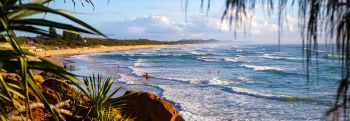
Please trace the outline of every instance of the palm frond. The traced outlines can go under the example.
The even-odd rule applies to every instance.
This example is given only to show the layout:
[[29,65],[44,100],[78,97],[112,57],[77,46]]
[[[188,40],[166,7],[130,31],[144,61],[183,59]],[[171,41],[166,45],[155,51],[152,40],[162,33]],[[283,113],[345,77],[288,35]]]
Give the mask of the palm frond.
[[92,108],[94,114],[97,118],[98,119],[105,118],[109,117],[111,115],[107,115],[107,117],[105,117],[106,112],[106,108],[108,112],[109,109],[116,109],[117,105],[114,105],[115,103],[110,102],[111,97],[115,96],[116,92],[118,92],[120,89],[121,88],[113,89],[112,86],[115,80],[115,78],[108,77],[104,79],[102,77],[99,73],[96,78],[95,75],[93,75],[89,77],[84,78],[84,82],[87,92],[87,94],[91,100],[92,104],[91,108]]
[[[67,12],[68,11],[52,9],[44,5],[52,0],[40,0],[24,3],[20,0],[5,0],[0,2],[0,34],[0,38],[2,42],[6,42],[10,44],[12,48],[8,50],[0,50],[0,54],[2,57],[0,60],[0,71],[8,73],[15,73],[21,77],[19,83],[20,84],[5,82],[0,74],[0,96],[1,104],[5,103],[10,104],[17,105],[16,101],[13,101],[12,93],[20,97],[25,99],[27,107],[26,114],[27,119],[31,109],[27,108],[30,102],[28,91],[31,90],[38,96],[43,103],[46,109],[52,114],[54,119],[58,121],[58,118],[45,97],[41,92],[33,77],[31,70],[39,70],[53,73],[65,78],[78,87],[82,92],[86,93],[84,89],[81,86],[82,83],[72,74],[61,67],[41,57],[26,51],[21,48],[16,40],[16,36],[15,31],[23,31],[36,34],[49,35],[48,31],[39,28],[36,26],[49,27],[55,27],[59,29],[63,29],[78,32],[106,36],[86,23],[63,12]],[[82,27],[77,27],[72,25],[55,21],[38,18],[32,18],[33,15],[37,15],[38,14],[55,14],[67,19]],[[6,118],[6,113],[5,109],[0,109],[0,119]],[[28,60],[28,56],[31,56],[41,61],[32,61]],[[19,92],[16,90],[22,90]],[[28,17],[31,17],[29,20]]]

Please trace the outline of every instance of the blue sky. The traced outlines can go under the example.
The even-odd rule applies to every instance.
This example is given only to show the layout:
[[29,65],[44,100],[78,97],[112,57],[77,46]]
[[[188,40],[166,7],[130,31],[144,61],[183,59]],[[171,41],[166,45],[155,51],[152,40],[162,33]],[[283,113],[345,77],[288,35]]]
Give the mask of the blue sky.
[[[268,17],[262,12],[262,8],[255,11],[248,11],[249,19],[244,20],[244,21],[248,27],[232,28],[232,31],[226,21],[221,22],[221,18],[224,8],[225,0],[212,0],[211,7],[208,15],[206,15],[206,7],[201,11],[200,4],[201,0],[189,0],[188,9],[186,18],[185,5],[184,7],[185,0],[110,0],[109,4],[107,4],[107,0],[94,0],[95,9],[88,5],[82,7],[78,1],[75,7],[73,5],[69,0],[65,3],[60,0],[50,4],[50,6],[57,9],[66,9],[80,13],[72,15],[92,25],[107,35],[111,38],[124,39],[145,38],[159,40],[164,40],[168,41],[172,40],[189,39],[216,39],[223,40],[242,41],[258,43],[277,43],[277,20],[275,16]],[[292,17],[295,13],[292,12],[287,14],[283,27],[283,32],[282,43],[299,43],[301,42],[299,33],[297,29],[297,17]],[[57,16],[46,16],[47,19],[52,19],[62,21],[67,21]],[[237,35],[235,38],[233,29],[237,29]],[[205,7],[208,3],[204,3]],[[244,31],[248,31],[245,35]]]

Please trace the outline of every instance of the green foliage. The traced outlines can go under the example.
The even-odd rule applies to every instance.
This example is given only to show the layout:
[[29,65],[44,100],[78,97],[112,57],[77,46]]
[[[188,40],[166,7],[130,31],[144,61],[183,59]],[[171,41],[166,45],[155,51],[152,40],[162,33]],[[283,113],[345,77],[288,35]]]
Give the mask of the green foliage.
[[[12,94],[18,94],[22,96],[26,102],[26,117],[30,117],[29,103],[31,102],[29,98],[29,90],[33,91],[38,96],[45,106],[48,111],[52,114],[54,119],[58,120],[57,116],[50,106],[47,100],[41,92],[33,77],[32,70],[38,70],[53,73],[68,80],[83,92],[86,93],[80,85],[81,83],[74,75],[68,72],[63,68],[49,61],[44,58],[24,50],[19,46],[18,39],[16,36],[15,31],[20,31],[47,36],[51,36],[49,31],[39,28],[39,26],[44,27],[53,27],[78,32],[105,36],[103,34],[84,22],[58,10],[49,8],[46,4],[50,2],[50,0],[39,1],[35,1],[28,3],[24,3],[19,0],[2,0],[0,3],[0,34],[0,41],[9,43],[12,48],[7,50],[0,50],[0,100],[0,105],[12,105],[12,107],[19,107],[19,103],[13,98]],[[77,27],[67,24],[41,18],[36,18],[32,15],[43,14],[55,14],[67,19],[85,28]],[[10,83],[4,80],[2,73],[16,73],[20,78],[19,83]],[[6,116],[7,110],[4,108],[0,108],[0,120],[6,120]],[[35,61],[27,60],[29,56],[41,61]]]
[[109,105],[111,106],[106,106],[104,107],[98,112],[100,116],[99,119],[99,121],[116,121],[121,120],[121,117],[118,117],[118,113],[116,109],[115,111],[115,107],[114,109],[113,106]]
[[[163,45],[182,44],[186,44],[203,43],[215,42],[217,41],[197,40],[167,41],[160,41],[144,39],[130,39],[126,40],[114,39],[91,38],[83,38],[82,39],[80,35],[78,35],[76,40],[72,39],[66,39],[66,40],[58,38],[50,38],[38,36],[39,37],[22,37],[21,45],[22,44],[29,43],[33,42],[37,47],[44,48],[48,49],[56,47],[68,47],[72,48],[81,47],[91,47],[100,45],[107,46],[124,46],[145,45]],[[65,32],[62,36],[66,36]]]
[[[112,86],[115,80],[114,78],[108,77],[104,79],[103,79],[101,75],[98,74],[96,78],[95,75],[94,75],[84,78],[84,82],[86,89],[87,95],[91,101],[92,104],[90,108],[93,112],[92,113],[96,118],[98,120],[102,120],[102,118],[114,118],[111,116],[116,114],[111,114],[116,111],[111,111],[112,109],[117,107],[116,102],[112,102],[108,101],[122,88],[120,87],[115,89],[114,90]],[[107,112],[111,112],[111,113],[109,113]]]

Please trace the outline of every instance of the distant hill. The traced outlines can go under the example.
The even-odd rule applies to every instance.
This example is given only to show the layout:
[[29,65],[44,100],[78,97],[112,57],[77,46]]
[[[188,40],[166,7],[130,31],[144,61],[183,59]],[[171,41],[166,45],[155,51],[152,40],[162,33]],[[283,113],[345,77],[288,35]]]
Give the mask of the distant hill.
[[211,43],[220,42],[220,40],[212,39],[205,40],[201,39],[184,39],[180,40],[174,42],[181,43]]

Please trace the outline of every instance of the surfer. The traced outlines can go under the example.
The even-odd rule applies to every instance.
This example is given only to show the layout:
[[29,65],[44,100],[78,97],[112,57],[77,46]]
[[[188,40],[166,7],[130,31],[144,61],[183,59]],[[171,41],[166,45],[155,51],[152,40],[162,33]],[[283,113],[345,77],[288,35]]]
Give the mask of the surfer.
[[142,75],[146,80],[147,82],[148,80],[148,79],[152,78],[147,72],[146,73]]

